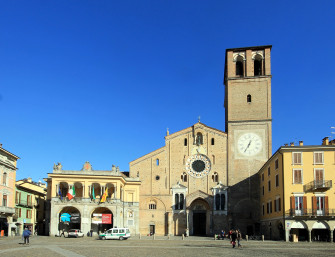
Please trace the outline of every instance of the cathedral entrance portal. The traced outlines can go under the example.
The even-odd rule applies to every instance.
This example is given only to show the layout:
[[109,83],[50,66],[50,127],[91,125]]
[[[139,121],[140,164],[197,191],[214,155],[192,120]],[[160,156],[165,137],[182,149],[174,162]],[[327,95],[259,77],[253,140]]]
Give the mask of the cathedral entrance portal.
[[200,212],[194,211],[193,214],[193,235],[199,236],[206,235],[206,212]]
[[210,225],[210,214],[211,216],[210,208],[208,202],[204,199],[198,198],[192,202],[189,208],[189,222],[188,226],[190,230],[190,235],[201,236],[205,236],[209,234],[211,232],[209,231]]

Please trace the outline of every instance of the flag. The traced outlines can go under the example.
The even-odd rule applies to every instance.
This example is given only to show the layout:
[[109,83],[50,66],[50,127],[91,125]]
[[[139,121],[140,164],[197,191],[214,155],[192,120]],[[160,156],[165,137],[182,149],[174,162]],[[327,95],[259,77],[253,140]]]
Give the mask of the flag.
[[95,200],[96,198],[95,197],[94,186],[92,189],[92,199]]
[[101,203],[105,202],[108,195],[108,188],[106,188],[104,193],[100,201],[100,203]]
[[62,196],[61,189],[59,187],[58,195],[59,195],[61,200],[62,200]]
[[71,190],[68,190],[67,196],[70,201],[74,196],[75,198],[75,187],[73,184],[72,189],[72,193]]

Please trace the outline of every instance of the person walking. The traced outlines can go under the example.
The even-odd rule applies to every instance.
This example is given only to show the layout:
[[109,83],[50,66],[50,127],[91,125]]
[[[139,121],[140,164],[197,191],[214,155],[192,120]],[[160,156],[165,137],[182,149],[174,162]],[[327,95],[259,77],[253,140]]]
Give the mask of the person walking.
[[62,234],[61,232],[60,237],[64,236],[65,238],[65,229],[62,229]]
[[224,240],[225,235],[225,231],[223,229],[221,232],[221,239]]
[[31,234],[30,230],[27,229],[29,228],[25,228],[24,232],[23,230],[24,244],[25,244],[29,245],[29,238]]
[[242,240],[242,236],[240,231],[238,230],[236,230],[237,236],[238,248],[242,247],[240,243],[240,240]]
[[233,248],[235,248],[237,236],[237,234],[235,230],[233,232],[232,230],[231,239],[231,243]]

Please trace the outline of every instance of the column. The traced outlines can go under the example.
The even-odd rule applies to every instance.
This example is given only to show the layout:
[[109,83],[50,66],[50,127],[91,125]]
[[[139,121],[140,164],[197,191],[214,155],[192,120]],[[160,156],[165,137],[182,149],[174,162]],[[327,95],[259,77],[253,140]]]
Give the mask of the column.
[[290,236],[290,229],[285,229],[285,241],[288,242],[289,242]]
[[329,231],[330,235],[330,242],[333,243],[334,242],[333,239],[334,241],[333,234],[333,230],[330,229]]
[[186,213],[186,221],[188,232],[189,230],[189,211],[187,208]]
[[308,242],[309,242],[313,241],[311,239],[311,231],[312,230],[308,229]]

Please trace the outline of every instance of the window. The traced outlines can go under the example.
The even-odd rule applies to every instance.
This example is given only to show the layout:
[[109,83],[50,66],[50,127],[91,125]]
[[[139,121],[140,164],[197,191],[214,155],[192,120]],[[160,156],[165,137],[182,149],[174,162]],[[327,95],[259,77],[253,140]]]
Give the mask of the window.
[[184,146],[187,146],[187,138],[185,138],[184,141]]
[[270,203],[270,213],[272,213],[272,200]]
[[262,194],[264,197],[264,185],[262,188]]
[[262,213],[263,217],[265,213],[265,207],[263,203],[262,205]]
[[300,215],[303,214],[303,207],[304,209],[303,200],[303,196],[295,196],[295,213],[296,215]]
[[271,181],[269,179],[268,184],[268,190],[270,193],[271,189]]
[[29,219],[33,218],[32,217],[32,211],[31,210],[27,210],[26,214],[26,218]]
[[203,138],[202,133],[199,132],[197,133],[196,142],[197,145],[202,145],[203,143]]
[[270,167],[268,167],[268,175],[269,177],[271,172],[270,171]]
[[7,207],[7,195],[3,195],[2,206]]
[[156,209],[157,207],[155,202],[153,201],[152,200],[149,204],[149,209]]
[[215,155],[212,155],[213,163],[214,165],[215,163]]
[[262,56],[258,54],[255,56],[254,63],[254,76],[258,76],[263,75],[262,72]]
[[160,178],[160,176],[158,175],[156,175],[155,179],[158,181]]
[[324,170],[322,169],[316,169],[314,170],[315,174],[315,179],[316,183],[323,183],[324,179]]
[[277,174],[276,173],[275,180],[276,187],[279,187],[279,175]]
[[223,193],[218,193],[216,194],[215,195],[215,210],[224,210],[225,208],[225,194]]
[[216,171],[213,175],[213,182],[218,182],[219,181],[218,177],[218,173]]
[[244,76],[243,61],[243,57],[239,55],[236,60],[236,76],[238,76],[243,77]]
[[261,176],[262,180],[263,182],[264,180],[264,174],[263,172]]
[[187,175],[184,171],[183,174],[182,173],[181,178],[182,182],[187,182]]
[[274,202],[275,213],[276,212],[281,211],[281,199],[278,197],[277,197]]
[[215,143],[215,139],[213,137],[211,140],[211,145],[214,145]]
[[251,94],[247,95],[247,103],[251,103],[251,95],[249,95]]
[[314,152],[314,164],[323,164],[324,160],[323,156],[324,158],[323,152]]
[[324,215],[325,207],[325,197],[323,196],[316,196],[316,209],[317,215]]
[[5,171],[3,174],[3,185],[5,185],[6,187],[7,183],[7,174]]
[[182,193],[176,193],[175,196],[175,210],[183,210],[184,208],[184,194]]
[[292,156],[293,161],[293,165],[301,165],[302,163],[302,153],[300,152],[296,152],[292,153],[293,157]]
[[157,157],[156,162],[156,166],[159,166],[159,159]]
[[27,195],[27,204],[28,206],[32,206],[32,196],[31,195]]
[[277,158],[275,161],[275,169],[277,170],[279,167],[279,162]]
[[293,184],[302,184],[302,170],[300,169],[294,169],[293,172]]
[[267,204],[267,212],[268,214],[272,213],[272,201],[269,201]]
[[16,192],[15,201],[16,204],[20,204],[21,200],[21,192]]

